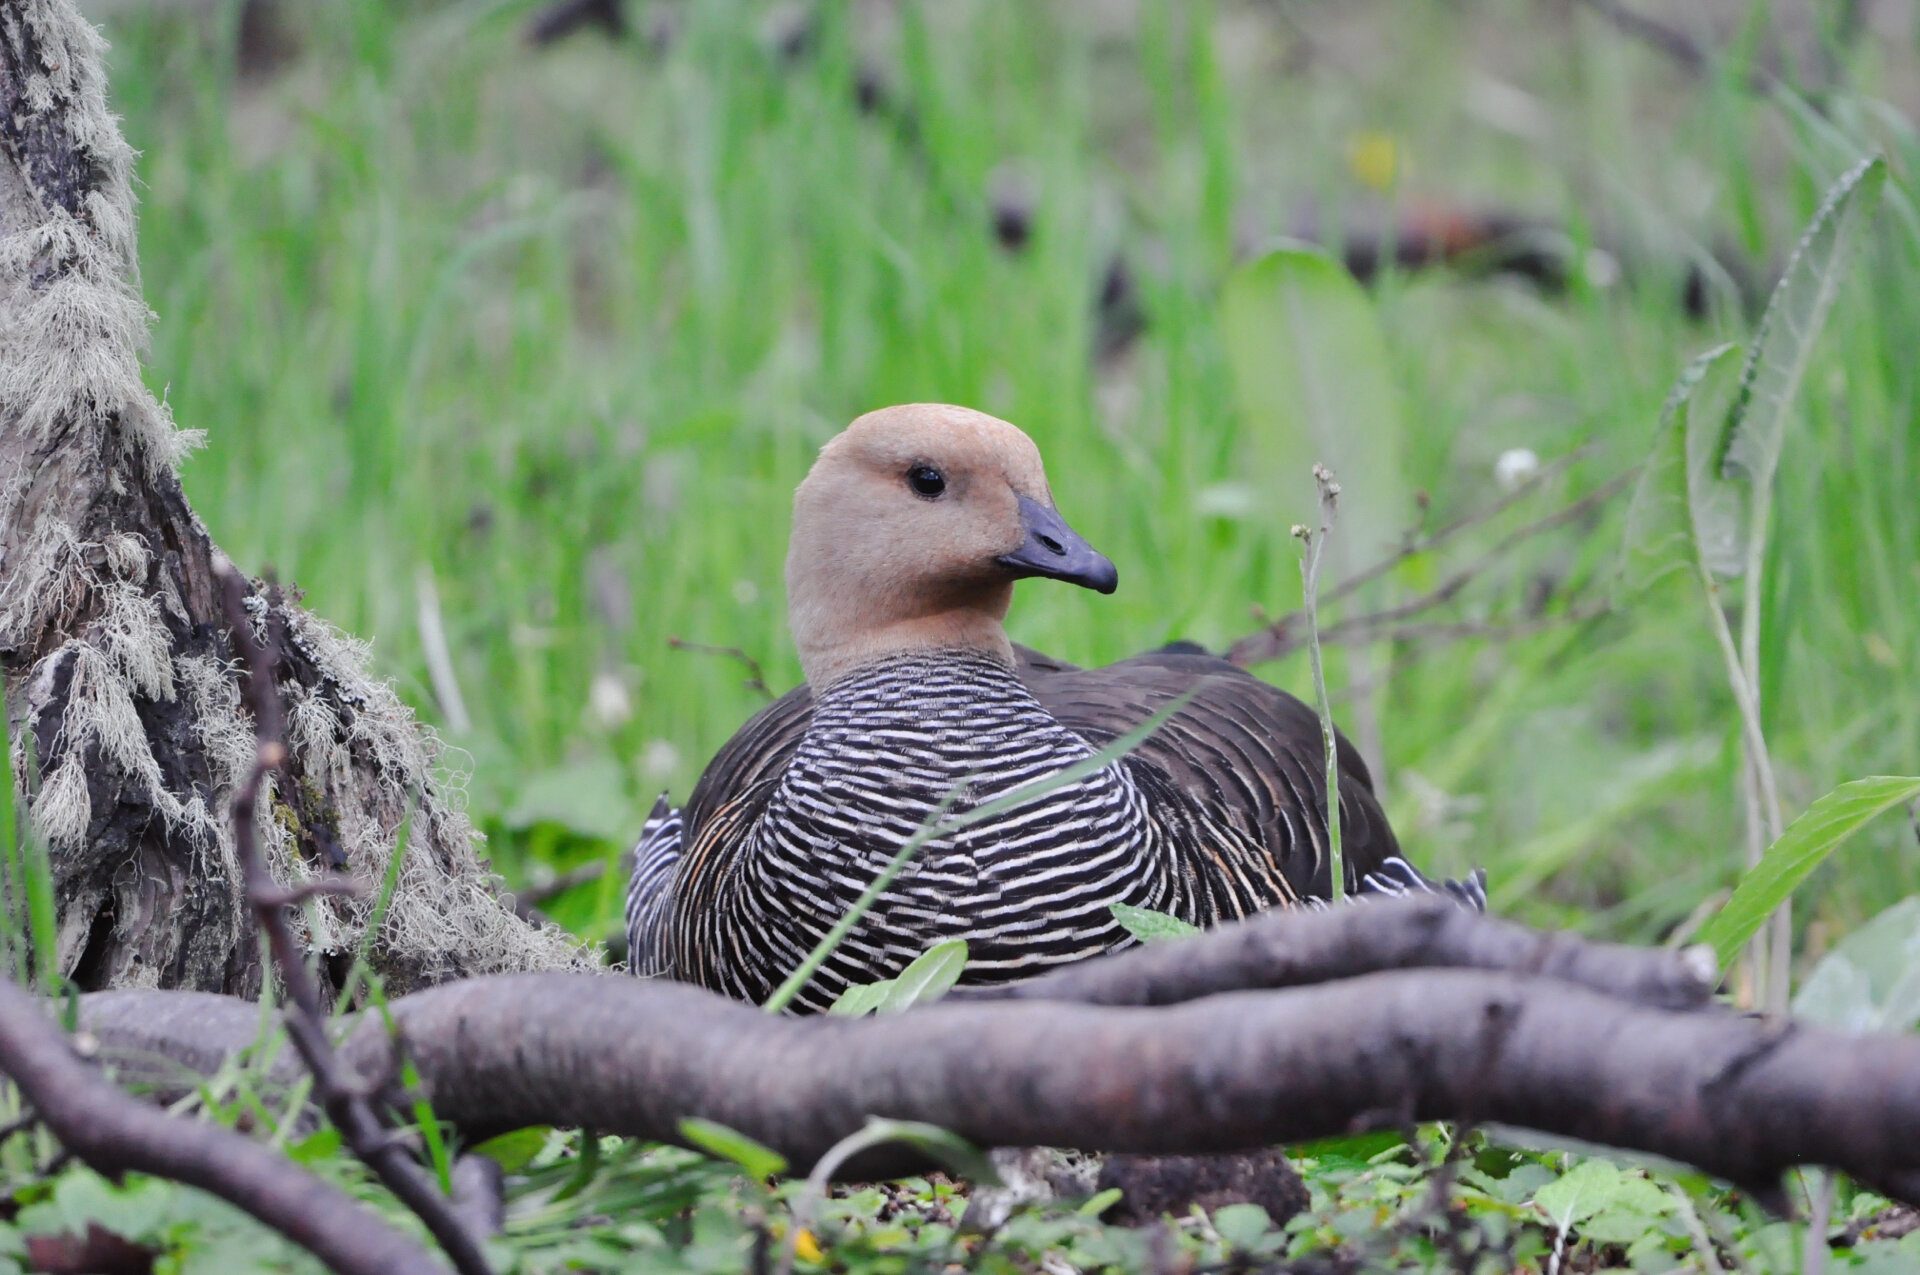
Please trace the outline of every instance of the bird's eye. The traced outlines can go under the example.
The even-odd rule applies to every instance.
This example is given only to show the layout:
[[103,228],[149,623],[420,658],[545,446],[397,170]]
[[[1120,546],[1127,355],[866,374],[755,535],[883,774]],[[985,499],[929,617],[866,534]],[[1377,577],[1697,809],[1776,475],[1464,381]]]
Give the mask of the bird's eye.
[[938,470],[921,464],[909,470],[907,476],[908,485],[917,495],[929,499],[938,498],[946,489],[946,480]]

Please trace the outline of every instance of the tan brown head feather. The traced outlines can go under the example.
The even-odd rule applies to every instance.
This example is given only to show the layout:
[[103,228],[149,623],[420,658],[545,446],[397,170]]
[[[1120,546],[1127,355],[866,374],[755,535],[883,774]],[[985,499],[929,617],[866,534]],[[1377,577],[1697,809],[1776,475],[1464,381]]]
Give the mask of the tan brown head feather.
[[[796,493],[792,536],[786,570],[790,625],[808,681],[819,687],[864,664],[901,652],[948,649],[980,652],[1012,664],[1012,649],[1002,626],[1019,573],[998,561],[1026,543],[1021,498],[1052,510],[1052,500],[1038,449],[1018,427],[970,408],[938,404],[909,404],[868,412],[827,443]],[[939,476],[938,495],[916,491],[910,477],[923,469]]]

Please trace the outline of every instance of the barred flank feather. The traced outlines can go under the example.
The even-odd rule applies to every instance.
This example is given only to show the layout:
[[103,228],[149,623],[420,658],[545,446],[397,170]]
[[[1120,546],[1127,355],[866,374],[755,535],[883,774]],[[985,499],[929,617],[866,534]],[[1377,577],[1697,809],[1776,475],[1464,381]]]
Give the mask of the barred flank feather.
[[[947,652],[899,656],[851,673],[815,699],[803,687],[756,717],[714,761],[683,812],[657,805],[639,844],[627,908],[634,971],[682,979],[758,1003],[798,965],[950,792],[962,811],[1069,767],[1183,693],[1194,698],[1132,755],[1011,811],[925,844],[796,1001],[797,1009],[823,1010],[848,986],[892,976],[932,944],[959,937],[969,944],[968,982],[1012,981],[1130,944],[1110,905],[1126,902],[1208,925],[1328,892],[1319,728],[1311,709],[1222,661],[1187,651],[1160,652],[1089,672],[1023,651],[1018,670],[976,653]],[[1352,885],[1369,893],[1435,888],[1403,860],[1373,796],[1363,762],[1343,751],[1342,816]],[[1445,883],[1464,904],[1485,907],[1473,884]]]

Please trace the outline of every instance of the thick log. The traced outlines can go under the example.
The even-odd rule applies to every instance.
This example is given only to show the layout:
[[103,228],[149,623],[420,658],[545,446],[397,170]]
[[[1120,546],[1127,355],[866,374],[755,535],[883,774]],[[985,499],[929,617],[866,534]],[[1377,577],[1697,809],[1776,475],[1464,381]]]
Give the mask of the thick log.
[[1670,1157],[1763,1192],[1796,1164],[1832,1165],[1903,1201],[1920,1200],[1920,1038],[1843,1035],[1790,1022],[1647,1008],[1540,975],[1422,969],[1378,974],[1311,987],[1229,994],[1148,1010],[1053,1003],[941,1004],[883,1020],[780,1019],[683,985],[561,975],[501,975],[428,989],[392,1004],[400,1040],[364,1030],[348,1049],[363,1074],[390,1074],[402,1048],[430,1087],[436,1114],[477,1135],[549,1122],[671,1141],[688,1115],[718,1120],[807,1165],[872,1115],[933,1122],[983,1145],[1042,1145],[1157,1154],[1241,1151],[1416,1120],[1492,1121]]
[[[981,1144],[1157,1154],[1232,1152],[1418,1120],[1491,1121],[1665,1155],[1768,1194],[1788,1166],[1830,1164],[1905,1201],[1920,1198],[1920,1038],[1852,1036],[1698,1006],[1709,976],[1696,956],[1586,944],[1415,902],[1281,915],[1156,949],[1112,957],[1034,984],[1035,996],[982,1003],[950,1000],[887,1019],[779,1018],[690,987],[666,982],[552,974],[496,976],[439,986],[391,1002],[396,1038],[375,1022],[360,1028],[344,1052],[364,1077],[394,1077],[403,1050],[430,1089],[436,1113],[475,1138],[529,1124],[560,1124],[669,1141],[690,1115],[721,1121],[807,1165],[872,1115],[935,1122]],[[176,1055],[181,1041],[246,1043],[258,1022],[246,1007],[214,998],[127,991],[82,998],[82,1022],[110,1052]],[[906,1157],[862,1159],[850,1172],[873,1174],[910,1167]],[[1265,989],[1310,967],[1333,981]],[[1072,983],[1093,1004],[1046,998]],[[1392,968],[1422,958],[1456,968]]]
[[[175,467],[198,438],[177,428],[140,378],[148,317],[137,282],[130,153],[108,109],[99,38],[70,0],[23,0],[0,7],[0,665],[13,758],[35,829],[50,846],[58,909],[58,971],[84,987],[164,986],[256,994],[262,976],[233,857],[230,799],[252,764],[253,740],[212,574],[214,547],[184,497]],[[577,966],[582,956],[556,932],[528,925],[497,901],[469,824],[433,780],[438,745],[389,688],[366,675],[360,650],[277,588],[255,588],[250,604],[259,634],[281,632],[278,691],[290,729],[291,777],[263,802],[257,825],[277,879],[288,888],[342,868],[379,883],[409,809],[415,813],[398,891],[373,957],[397,988],[475,972]],[[372,911],[372,892],[322,900],[303,942],[326,955],[352,954]]]

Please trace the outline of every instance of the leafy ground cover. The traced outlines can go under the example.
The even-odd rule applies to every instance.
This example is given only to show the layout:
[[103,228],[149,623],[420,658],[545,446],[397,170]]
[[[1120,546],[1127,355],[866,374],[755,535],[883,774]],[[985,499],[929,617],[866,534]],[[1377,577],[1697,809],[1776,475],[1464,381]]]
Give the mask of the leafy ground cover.
[[[1913,351],[1920,343],[1920,225],[1907,192],[1920,87],[1912,46],[1818,9],[1801,25],[1763,9],[1725,30],[1725,63],[1698,75],[1581,8],[1525,3],[1292,6],[636,6],[630,39],[523,43],[529,3],[342,0],[243,30],[238,4],[104,9],[117,105],[143,158],[142,273],[156,320],[150,375],[182,424],[209,434],[185,481],[213,535],[243,566],[299,583],[316,612],[375,642],[376,661],[451,745],[499,869],[518,886],[597,862],[610,868],[545,905],[579,934],[610,937],[619,909],[618,859],[659,789],[681,793],[763,694],[797,682],[779,587],[790,493],[819,443],[868,406],[940,398],[997,411],[1035,435],[1063,511],[1122,571],[1113,599],[1028,585],[1012,617],[1015,638],[1088,664],[1182,637],[1223,648],[1301,601],[1292,525],[1313,515],[1312,462],[1330,460],[1346,492],[1328,580],[1515,497],[1437,548],[1410,553],[1349,608],[1419,598],[1556,509],[1592,502],[1503,552],[1410,634],[1328,653],[1337,716],[1380,758],[1387,804],[1412,858],[1436,873],[1486,866],[1497,911],[1639,942],[1686,938],[1736,885],[1743,867],[1742,716],[1693,580],[1672,575],[1612,604],[1634,470],[1653,452],[1673,381],[1704,350],[1752,342],[1769,287],[1829,188],[1868,154],[1885,154],[1891,175],[1781,416],[1752,685],[1787,821],[1848,780],[1920,772],[1920,456]],[[1423,1130],[1412,1139],[1301,1150],[1313,1208],[1278,1231],[1244,1206],[1136,1232],[1069,1202],[1024,1211],[991,1236],[962,1234],[955,1187],[937,1178],[836,1196],[794,1247],[798,1269],[1205,1269],[1278,1263],[1447,1269],[1468,1252],[1534,1269],[1801,1269],[1807,1227],[1773,1219],[1723,1185],[1569,1149],[1511,1150],[1509,1133]],[[553,1133],[496,1148],[512,1171],[503,1267],[736,1270],[789,1244],[798,1183],[696,1153]],[[1915,828],[1892,797],[1842,845],[1794,867],[1797,1009],[1828,1021],[1906,1030],[1915,1022]],[[105,1184],[26,1132],[0,1146],[14,1205],[0,1254],[96,1220],[186,1270],[298,1267],[303,1260],[202,1195],[151,1181]],[[1535,215],[1565,286],[1473,270],[1383,274],[1363,291],[1326,259],[1258,251],[1310,221],[1327,236],[1439,202]],[[198,1099],[379,1201],[327,1133],[298,1130],[239,1073]],[[1828,1229],[1858,1240],[1827,1264],[1909,1270],[1920,1256],[1878,1199],[1837,1184]],[[1303,655],[1261,669],[1310,699]]]

